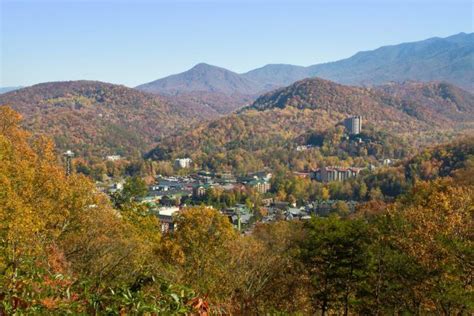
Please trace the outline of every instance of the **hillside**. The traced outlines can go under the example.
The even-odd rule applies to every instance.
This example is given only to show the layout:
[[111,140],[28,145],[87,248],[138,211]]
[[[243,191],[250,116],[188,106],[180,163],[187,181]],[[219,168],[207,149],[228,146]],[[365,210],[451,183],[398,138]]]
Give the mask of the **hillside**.
[[[274,163],[288,163],[292,158],[296,144],[296,139],[309,132],[323,132],[333,127],[347,117],[353,115],[363,115],[365,128],[380,130],[407,138],[424,133],[431,133],[436,129],[437,131],[450,130],[456,127],[458,114],[450,110],[451,116],[436,112],[436,108],[442,107],[446,101],[441,90],[431,89],[440,95],[429,99],[435,104],[433,111],[427,111],[427,107],[415,113],[407,108],[406,103],[413,105],[408,97],[392,96],[389,91],[347,86],[320,79],[306,79],[289,86],[264,95],[257,99],[254,104],[235,114],[199,126],[184,133],[179,133],[160,142],[157,147],[146,156],[156,159],[167,159],[179,156],[189,156],[199,165],[205,167],[244,170],[250,165],[256,169]],[[464,124],[474,123],[472,96],[464,92],[467,99],[454,99],[457,109],[462,112]],[[418,89],[432,86],[421,84]]]
[[359,52],[349,58],[333,62],[313,65],[306,67],[275,64],[256,69],[243,74],[244,78],[268,85],[287,85],[304,78],[319,77],[344,84],[365,85],[377,85],[395,81],[415,80],[420,81],[446,81],[472,92],[474,91],[474,33],[467,34],[461,33],[445,38],[432,38],[421,41],[381,47],[370,51]]
[[53,137],[60,150],[71,149],[84,156],[103,156],[109,154],[129,155],[145,150],[162,137],[203,118],[199,113],[194,113],[189,109],[176,105],[152,95],[122,86],[99,82],[89,81],[70,81],[45,83],[0,95],[0,104],[10,106],[24,116],[24,124],[27,129]]
[[193,92],[182,93],[175,95],[160,95],[161,98],[168,100],[174,104],[176,104],[183,108],[196,113],[197,115],[207,119],[215,118],[234,112],[234,111],[252,103],[257,96],[255,95],[244,95],[235,93],[231,95],[217,92],[212,93],[212,92],[197,91]]
[[388,95],[399,100],[400,109],[426,122],[438,122],[439,125],[444,126],[454,123],[459,126],[472,123],[474,116],[474,95],[448,83],[442,82],[432,82],[424,83],[408,81],[398,84],[388,84],[376,87],[375,90]]
[[442,128],[452,127],[461,123],[472,123],[474,119],[474,95],[447,83],[433,82],[426,83],[414,82],[406,82],[399,84],[389,84],[372,88],[365,88],[341,85],[322,79],[314,78],[303,80],[284,88],[266,94],[258,98],[250,108],[262,111],[274,108],[294,107],[298,109],[309,109],[313,110],[324,109],[328,112],[332,111],[349,115],[363,114],[368,120],[377,121],[379,125],[384,125],[386,120],[408,121],[413,119],[432,125]]

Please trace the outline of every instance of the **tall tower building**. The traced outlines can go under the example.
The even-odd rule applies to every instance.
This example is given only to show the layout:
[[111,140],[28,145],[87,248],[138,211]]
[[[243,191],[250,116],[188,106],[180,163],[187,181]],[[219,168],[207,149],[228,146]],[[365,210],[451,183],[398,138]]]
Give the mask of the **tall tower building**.
[[354,117],[350,117],[344,120],[344,125],[347,131],[350,135],[356,135],[361,133],[362,127],[362,117],[360,116],[352,116]]
[[72,158],[74,157],[74,153],[70,150],[67,150],[63,155],[65,158],[65,171],[67,176],[71,175],[72,171]]

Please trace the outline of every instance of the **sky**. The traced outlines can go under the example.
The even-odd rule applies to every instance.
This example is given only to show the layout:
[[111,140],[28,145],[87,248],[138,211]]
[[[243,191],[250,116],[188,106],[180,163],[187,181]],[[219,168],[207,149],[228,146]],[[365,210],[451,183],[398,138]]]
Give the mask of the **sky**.
[[104,0],[100,1],[86,0],[0,0],[0,87],[30,85],[42,82],[72,80],[96,80],[127,85],[131,87],[186,70],[201,62],[219,66],[241,73],[271,63],[285,63],[305,66],[349,57],[359,51],[375,49],[381,46],[421,40],[435,36],[444,37],[462,32],[471,33],[473,29],[473,1],[469,0],[275,0]]

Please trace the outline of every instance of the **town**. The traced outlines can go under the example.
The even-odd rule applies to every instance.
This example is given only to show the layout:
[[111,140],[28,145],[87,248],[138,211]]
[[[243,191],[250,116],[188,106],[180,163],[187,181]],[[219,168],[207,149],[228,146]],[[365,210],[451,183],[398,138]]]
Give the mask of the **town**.
[[[272,191],[272,171],[268,169],[239,176],[234,175],[230,172],[215,172],[193,169],[193,162],[190,157],[175,158],[173,166],[176,171],[185,171],[186,175],[175,175],[171,176],[157,175],[152,184],[148,185],[148,189],[146,195],[139,198],[138,202],[147,206],[149,210],[159,218],[163,232],[170,232],[175,229],[174,218],[178,212],[186,207],[200,205],[216,209],[226,216],[235,228],[242,233],[249,233],[257,222],[265,223],[280,220],[307,220],[314,216],[327,216],[334,212],[343,211],[347,213],[354,212],[359,202],[352,199],[331,199],[327,196],[311,200],[290,202],[279,199]],[[325,184],[336,181],[341,182],[358,177],[361,172],[369,172],[374,170],[376,166],[370,165],[366,168],[356,167],[326,166],[317,168],[308,172],[291,172],[294,177]],[[357,144],[364,141],[358,136],[362,131],[362,116],[352,116],[343,121],[345,132],[343,138],[347,140],[351,137],[353,142]],[[106,186],[99,184],[101,190],[112,196],[118,193],[123,189],[126,180],[122,179]],[[233,196],[223,203],[215,203],[211,197],[216,194]],[[116,161],[122,158],[117,155],[106,156],[107,161]],[[392,160],[387,158],[379,163],[384,166],[391,164]],[[296,151],[306,150],[309,146],[297,146]],[[65,157],[70,157],[70,151]],[[70,166],[70,162],[65,166]]]

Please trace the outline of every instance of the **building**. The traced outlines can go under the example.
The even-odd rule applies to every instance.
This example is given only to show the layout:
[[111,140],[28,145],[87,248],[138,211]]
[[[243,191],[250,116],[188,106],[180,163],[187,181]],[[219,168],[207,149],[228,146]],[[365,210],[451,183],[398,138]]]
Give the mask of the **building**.
[[106,160],[109,161],[116,161],[121,160],[121,156],[119,155],[108,155],[107,157],[106,155]]
[[361,133],[362,127],[362,117],[360,116],[352,116],[354,117],[350,117],[344,120],[344,125],[347,131],[350,135],[357,135]]
[[163,233],[172,232],[176,229],[175,225],[174,218],[175,213],[179,211],[179,207],[160,207],[157,212],[157,216],[160,221],[161,225],[161,229]]
[[253,217],[253,215],[251,211],[245,205],[241,204],[236,204],[235,207],[228,208],[221,211],[222,214],[228,217],[229,221],[240,231],[244,228],[248,229],[250,224]]
[[267,193],[270,189],[270,183],[262,179],[257,179],[259,180],[253,180],[247,183],[247,185],[255,190],[260,193],[263,194]]
[[296,151],[301,152],[306,151],[314,146],[310,145],[299,145],[296,147]]
[[108,190],[107,190],[109,194],[111,194],[123,190],[123,187],[125,182],[123,180],[121,181],[120,181],[113,183],[109,186]]
[[213,187],[209,184],[197,184],[195,185],[194,185],[192,190],[193,194],[193,198],[199,198],[205,195],[207,191],[208,190]]
[[269,181],[270,181],[273,175],[271,172],[265,171],[259,171],[261,172],[256,172],[252,174],[249,175],[255,179],[262,179],[268,182]]
[[72,167],[72,158],[73,158],[75,154],[70,150],[68,150],[62,155],[64,156],[66,161],[65,166],[65,170],[66,176],[70,176],[73,170]]
[[[327,201],[315,201],[305,206],[305,209],[307,213],[312,214],[319,216],[329,216],[335,209],[337,205],[337,203],[342,201],[343,200],[329,200]],[[357,201],[343,201],[348,207],[349,209],[349,213],[353,213],[357,207],[358,203]]]
[[313,173],[313,178],[317,180],[322,182],[339,181],[343,181],[357,176],[363,168],[358,168],[352,167],[348,168],[338,167],[324,167],[316,169]]
[[192,160],[189,158],[177,158],[179,159],[175,159],[174,166],[179,169],[190,168],[192,163]]

